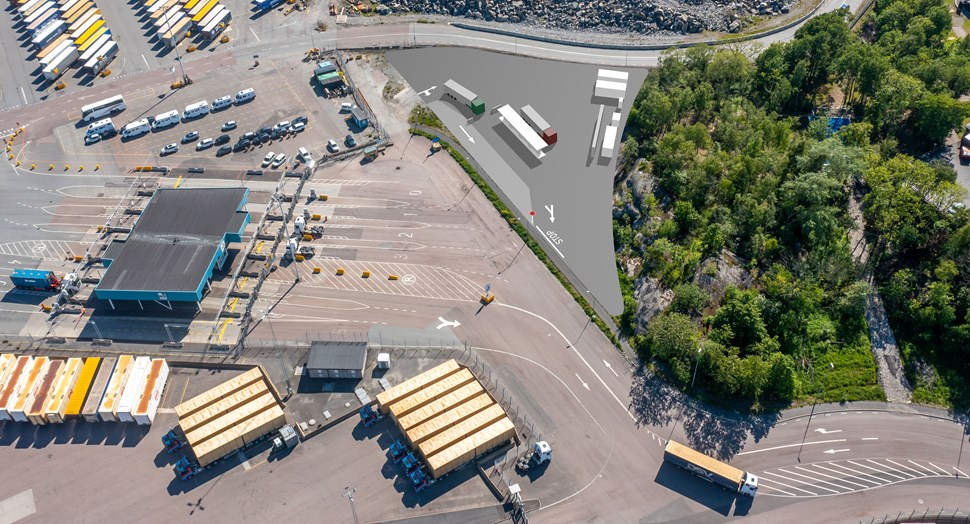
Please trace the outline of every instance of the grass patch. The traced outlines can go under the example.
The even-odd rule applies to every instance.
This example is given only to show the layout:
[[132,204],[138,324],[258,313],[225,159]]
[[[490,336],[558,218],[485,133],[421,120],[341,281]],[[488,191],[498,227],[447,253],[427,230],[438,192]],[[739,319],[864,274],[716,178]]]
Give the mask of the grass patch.
[[417,105],[411,112],[408,119],[409,124],[414,125],[419,125],[439,129],[444,129],[444,125],[433,111],[431,111],[427,106]]
[[[799,373],[802,387],[797,401],[808,403],[816,398],[821,402],[864,401],[885,401],[885,395],[878,382],[878,372],[866,332],[862,333],[853,344],[840,347],[833,346],[823,353],[816,355],[814,359],[815,381],[813,386],[811,373],[806,371]],[[829,366],[830,362],[835,368]]]
[[[581,307],[588,316],[592,317],[596,313],[591,306],[547,255],[542,248],[528,233],[525,226],[519,221],[466,158],[449,143],[445,137],[439,135],[441,146],[460,166],[491,203],[510,227],[517,233],[520,238],[546,267]],[[622,350],[619,345],[616,336],[597,314],[593,322],[613,344]],[[430,113],[440,125],[440,120],[426,107],[418,106],[413,110],[410,119],[427,118],[424,112]],[[412,128],[411,133],[430,139],[435,138],[432,134]],[[421,113],[420,117],[415,115]]]

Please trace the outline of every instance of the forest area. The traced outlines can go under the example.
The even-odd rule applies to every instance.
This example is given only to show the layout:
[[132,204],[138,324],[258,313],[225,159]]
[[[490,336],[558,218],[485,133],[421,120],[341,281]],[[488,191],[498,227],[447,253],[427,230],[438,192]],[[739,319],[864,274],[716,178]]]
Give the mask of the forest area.
[[866,315],[874,293],[882,297],[914,401],[963,408],[970,406],[970,213],[961,204],[966,195],[948,161],[919,159],[966,125],[970,111],[970,63],[970,38],[953,38],[949,11],[943,0],[880,0],[856,31],[850,30],[847,10],[820,15],[801,27],[792,41],[757,50],[740,45],[689,48],[669,54],[649,74],[630,111],[614,195],[614,242],[625,307],[617,321],[645,364],[702,397],[748,409],[780,408],[793,402],[883,400]]

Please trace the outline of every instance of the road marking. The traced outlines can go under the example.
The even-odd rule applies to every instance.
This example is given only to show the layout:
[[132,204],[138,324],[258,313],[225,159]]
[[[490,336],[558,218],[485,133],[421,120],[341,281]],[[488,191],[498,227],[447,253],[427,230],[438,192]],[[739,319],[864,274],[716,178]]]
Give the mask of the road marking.
[[536,227],[536,229],[543,235],[541,235],[549,244],[560,256],[561,258],[565,259],[563,254],[556,246],[553,242],[551,238],[548,237],[547,233],[541,230],[540,228]]
[[459,127],[466,136],[471,143],[475,143],[475,141],[473,137],[465,130],[463,126],[459,125]]
[[612,368],[611,364],[604,359],[603,361],[607,368],[617,377],[619,376],[617,372]]
[[145,64],[147,68],[151,69],[151,68],[144,54],[142,54],[141,57],[142,57]]
[[967,475],[955,467],[952,468],[957,472],[958,475],[963,475],[964,477],[968,477],[968,475]]
[[823,428],[819,428],[813,431],[823,434],[839,433],[843,430],[827,430]]
[[867,441],[873,441],[878,440],[878,437],[864,437],[860,440]]
[[[846,487],[836,483],[828,481],[791,471],[789,471],[779,468],[780,471],[784,471],[787,473],[804,477],[810,479],[816,483],[823,483],[835,486],[848,491],[852,491],[851,488]],[[795,468],[804,471],[811,471],[799,466],[795,466]],[[827,489],[822,486],[819,486],[815,484],[811,484],[814,486],[824,489]]]
[[37,513],[32,489],[28,489],[20,493],[7,498],[0,502],[0,522],[7,523],[13,523]]
[[878,485],[883,485],[884,479],[868,473],[861,472],[833,462],[828,462],[829,465],[843,469],[854,473],[859,476],[867,476],[876,479],[876,481],[867,480],[867,482],[872,482]]
[[[761,449],[743,452],[737,454],[736,456],[746,455],[768,451],[793,447],[801,446],[802,444],[798,443],[794,444],[784,445]],[[848,439],[836,439],[834,440],[821,441],[813,442],[807,442],[803,445],[813,445],[835,443],[840,442],[844,442]]]
[[[764,484],[763,482],[758,486],[763,489],[766,488],[771,489],[792,497],[798,496],[794,494],[774,487],[770,485]],[[779,482],[778,482],[778,484],[785,485]]]
[[[817,471],[812,471],[816,474],[821,475],[825,477],[837,480],[857,486],[864,489],[868,489],[870,486],[853,482],[845,478],[828,475]],[[813,464],[812,467],[826,470],[831,472],[838,473],[837,471],[834,471],[818,464]]]
[[588,385],[578,374],[579,373],[574,373],[577,378],[578,379],[579,379],[583,387],[589,391],[590,389]]
[[23,87],[20,87],[20,91],[25,104],[27,104],[28,103],[26,95]]
[[900,464],[890,459],[886,459],[887,461],[892,463],[896,465],[909,470],[913,472],[921,475],[924,477],[928,476],[927,475],[902,464]]
[[444,327],[453,327],[455,328],[461,325],[458,321],[450,321],[446,320],[442,317],[438,316],[438,320],[442,323],[437,326],[438,331]]
[[431,86],[431,87],[419,93],[423,96],[430,96],[430,92],[436,88],[438,86]]
[[239,462],[243,465],[245,471],[249,471],[252,467],[246,456],[242,451],[238,452],[238,458]]
[[833,454],[841,452],[847,452],[851,450],[847,448],[845,449],[836,449],[832,448],[834,449],[825,450],[824,453],[829,454]]
[[[779,471],[782,471],[791,475],[795,475],[810,479],[817,482],[825,482],[795,472],[791,472],[781,468],[779,468]],[[828,491],[832,493],[839,494],[840,492],[826,487],[814,484],[809,484],[813,487],[822,489]],[[788,480],[799,482],[804,482],[796,479],[788,478]]]
[[898,470],[888,465],[879,463],[866,458],[866,461],[877,465],[881,465],[887,467],[887,468],[900,474],[906,476],[907,479],[912,479],[917,477],[900,470]]
[[249,29],[250,31],[256,39],[258,43],[261,43],[261,41],[258,36],[250,26]]
[[[771,482],[773,482],[789,488],[795,490],[802,491],[811,495],[816,496],[818,495],[813,492],[804,489],[789,485],[773,479],[767,479]],[[786,478],[786,480],[792,480],[785,477],[768,472],[763,472],[762,475],[767,475],[772,476],[777,476],[781,478]],[[764,477],[762,476],[762,480]]]
[[938,473],[934,471],[911,460],[906,461],[918,467],[927,471],[931,474],[935,475]]
[[949,475],[949,471],[948,473],[944,468],[939,468],[941,467],[937,466],[931,462],[927,462],[927,463],[943,473],[945,475]]
[[851,460],[846,461],[856,466],[865,468],[896,478],[900,480],[906,480],[910,477],[903,477],[890,473],[886,471],[862,464],[857,463]]

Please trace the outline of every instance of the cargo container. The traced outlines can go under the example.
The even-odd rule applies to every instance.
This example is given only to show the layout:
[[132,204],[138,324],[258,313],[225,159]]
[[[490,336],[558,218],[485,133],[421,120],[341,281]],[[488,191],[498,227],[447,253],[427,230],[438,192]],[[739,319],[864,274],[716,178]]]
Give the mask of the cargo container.
[[468,369],[463,369],[458,372],[443,378],[437,382],[433,383],[393,404],[390,408],[391,413],[395,418],[403,416],[452,392],[471,382],[477,380]]
[[156,414],[162,398],[163,393],[169,374],[169,367],[165,359],[152,359],[149,373],[138,404],[132,413],[135,422],[140,425],[149,425],[153,423]]
[[192,16],[192,23],[197,24],[208,15],[208,13],[218,5],[218,0],[209,0],[202,9]]
[[103,22],[103,17],[99,14],[94,14],[80,24],[72,31],[68,30],[71,34],[71,38],[76,41],[82,37],[90,28],[99,22]]
[[322,62],[318,62],[313,72],[314,76],[324,74],[332,73],[337,71],[336,66],[330,61],[324,61]]
[[162,17],[170,16],[174,7],[175,10],[180,10],[182,6],[178,5],[179,0],[168,0],[163,4],[161,4],[159,8],[151,13],[149,17],[150,20],[157,20]]
[[463,403],[484,393],[484,389],[477,380],[433,402],[402,417],[396,419],[398,426],[402,433],[406,433],[409,429],[430,419],[446,410],[451,406],[455,406]]
[[105,391],[104,396],[97,411],[98,418],[103,421],[119,421],[116,414],[119,397],[123,391],[126,383],[131,372],[134,361],[133,357],[129,355],[121,355],[116,365],[110,381]]
[[285,416],[279,405],[274,405],[249,420],[238,424],[220,434],[214,436],[198,445],[191,448],[199,465],[204,467],[248,445],[254,444],[285,425]]
[[218,4],[209,11],[209,12],[198,24],[198,28],[201,29],[205,27],[217,16],[223,11],[228,10],[222,4]]
[[67,49],[73,45],[73,41],[71,41],[68,35],[68,39],[62,42],[52,51],[47,55],[39,60],[42,65],[45,66],[49,64],[52,60],[61,54]]
[[57,20],[61,13],[56,7],[48,10],[41,14],[31,23],[27,25],[25,29],[26,33],[32,37],[39,31],[43,30],[48,24]]
[[17,269],[12,272],[10,278],[12,283],[19,289],[46,290],[51,291],[56,290],[60,283],[53,271],[30,269]]
[[207,25],[204,28],[201,32],[203,38],[209,40],[214,38],[223,32],[228,25],[231,19],[230,11],[224,9]]
[[422,457],[426,460],[435,454],[481,431],[502,419],[506,418],[503,408],[497,404],[492,404],[491,406],[439,432],[433,437],[425,438],[421,443],[414,443]]
[[168,5],[171,0],[159,0],[147,6],[146,13],[152,15],[160,11],[164,11],[168,9],[172,5]]
[[105,27],[105,23],[103,19],[97,20],[86,30],[78,37],[75,40],[75,45],[80,46],[82,45],[90,39],[101,29]]
[[278,404],[268,391],[264,389],[243,402],[233,406],[206,419],[190,431],[186,431],[185,426],[181,426],[189,444],[195,446],[212,438],[240,424],[245,424],[248,420]]
[[434,455],[426,462],[432,478],[437,479],[486,453],[508,441],[517,441],[514,425],[507,417],[499,420],[481,431],[462,440]]
[[26,26],[30,24],[49,9],[56,7],[56,4],[52,1],[47,1],[36,4],[23,12],[23,24]]
[[318,75],[316,75],[317,80],[321,87],[327,87],[331,85],[339,83],[343,83],[343,78],[339,73],[335,72],[331,72]]
[[65,14],[72,10],[77,5],[84,2],[82,0],[69,0],[60,2],[60,7],[62,14]]
[[716,484],[733,492],[755,497],[758,487],[758,477],[722,462],[671,440],[667,442],[663,459],[709,482]]
[[159,1],[160,0],[146,0],[142,3],[142,7],[146,9],[146,10],[151,7]]
[[49,26],[34,36],[31,41],[33,48],[38,53],[34,56],[39,60],[45,57],[59,45],[70,37],[64,33],[66,26],[65,22],[59,20]]
[[0,420],[7,421],[13,420],[9,410],[17,397],[26,380],[33,363],[33,357],[25,356],[20,356],[13,364],[8,374],[7,380],[0,389]]
[[113,59],[117,55],[118,47],[114,41],[109,39],[82,67],[82,70],[89,75],[95,75],[101,72]]
[[27,13],[33,12],[34,9],[47,3],[47,0],[29,0],[26,2],[21,4],[17,9],[17,17],[22,19],[27,16]]
[[140,356],[135,359],[133,363],[124,387],[118,397],[114,412],[119,422],[134,422],[132,411],[136,406],[144,389],[148,374],[150,370],[151,360],[148,356]]
[[67,32],[72,34],[96,17],[100,17],[101,11],[95,7],[91,7],[79,15],[74,22],[70,22]]
[[264,382],[258,382],[224,397],[216,402],[196,411],[184,418],[180,418],[180,425],[190,444],[197,441],[193,439],[203,440],[207,437],[208,433],[197,433],[197,430],[219,418],[232,419],[237,416],[232,413],[239,410],[265,395],[269,395],[269,391]]
[[557,140],[557,133],[542,117],[531,105],[527,105],[521,108],[521,114],[523,119],[540,135],[547,145],[553,145]]
[[191,11],[199,2],[201,0],[187,0],[189,1],[184,4],[183,9],[187,12]]
[[462,369],[453,358],[406,381],[378,394],[377,399],[378,403],[383,414],[388,414],[390,405],[424,387],[429,383],[434,382],[440,379],[457,372]]
[[44,408],[44,417],[47,423],[62,423],[65,421],[66,413],[70,398],[73,392],[83,367],[83,360],[80,358],[70,358],[66,362],[62,370],[60,378],[53,385]]
[[[191,9],[187,13],[189,17],[195,19],[193,18],[202,12],[206,13],[214,7],[218,2],[218,0],[202,0]],[[205,16],[204,14],[200,19]]]
[[156,32],[160,35],[168,31],[178,23],[178,21],[185,18],[185,14],[176,6],[171,16],[162,17],[155,21],[153,25]]
[[87,398],[96,375],[101,363],[101,357],[87,357],[84,362],[75,385],[69,397],[63,419],[79,416],[84,403]]
[[7,380],[7,378],[12,371],[16,360],[16,356],[12,354],[2,354],[0,357],[0,393],[3,390]]
[[81,22],[89,16],[98,11],[97,10],[94,3],[89,0],[87,0],[75,6],[70,13],[66,13],[62,18],[68,25],[67,31],[72,31],[71,26],[76,23]]
[[206,407],[215,403],[229,395],[256,383],[265,380],[259,367],[255,367],[197,396],[185,401],[178,405],[175,409],[177,416],[182,419],[193,414]]
[[36,393],[42,382],[50,365],[50,359],[45,356],[39,356],[34,359],[24,378],[23,386],[18,393],[16,397],[12,400],[13,404],[8,406],[8,410],[13,420],[19,422],[28,422],[27,413]]
[[99,422],[98,410],[102,401],[108,385],[111,379],[114,375],[114,371],[117,366],[118,357],[103,358],[94,381],[89,391],[80,413],[84,420],[90,422]]
[[191,21],[188,17],[183,17],[172,26],[171,30],[167,31],[160,36],[160,39],[164,45],[170,48],[174,47],[184,38],[188,35],[192,26]]
[[480,115],[484,113],[485,109],[485,105],[484,101],[471,91],[453,80],[449,79],[444,83],[444,95],[449,98],[467,107],[476,115]]
[[76,47],[72,45],[67,48],[59,55],[50,61],[48,65],[44,67],[43,74],[48,80],[52,81],[57,79],[67,71],[76,61],[79,55]]
[[46,425],[47,421],[46,416],[46,406],[55,384],[61,378],[65,362],[62,360],[51,360],[47,370],[43,377],[36,382],[35,391],[26,406],[24,412],[28,421],[35,425]]
[[412,446],[417,446],[425,441],[442,433],[486,410],[498,408],[500,414],[504,417],[504,412],[501,407],[494,403],[490,396],[483,393],[461,404],[451,405],[446,411],[439,411],[437,415],[408,430],[405,434]]
[[79,62],[82,64],[86,63],[94,54],[98,49],[111,39],[111,34],[108,28],[103,25],[95,34],[81,45],[77,46],[80,54]]

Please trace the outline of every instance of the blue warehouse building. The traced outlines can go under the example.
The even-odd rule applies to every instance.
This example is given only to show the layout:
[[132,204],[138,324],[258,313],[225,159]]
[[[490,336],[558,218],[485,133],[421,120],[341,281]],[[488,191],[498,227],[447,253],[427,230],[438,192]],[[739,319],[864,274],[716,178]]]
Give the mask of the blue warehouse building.
[[244,231],[250,220],[250,214],[245,209],[249,196],[248,188],[199,188],[195,189],[160,189],[156,191],[126,239],[112,242],[102,257],[107,270],[95,290],[97,299],[107,300],[115,307],[114,301],[155,301],[165,304],[172,302],[200,302],[215,270],[221,269],[228,256],[227,243],[242,241]]

